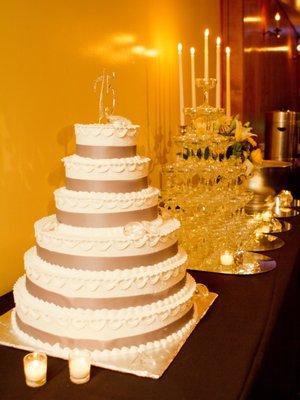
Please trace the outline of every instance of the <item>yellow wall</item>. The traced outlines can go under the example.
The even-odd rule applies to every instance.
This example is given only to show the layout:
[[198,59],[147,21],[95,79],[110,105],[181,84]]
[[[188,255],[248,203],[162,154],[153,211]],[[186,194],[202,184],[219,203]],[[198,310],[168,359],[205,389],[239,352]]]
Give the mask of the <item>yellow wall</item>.
[[[150,1],[134,0],[85,0],[11,0],[0,3],[0,133],[1,137],[0,170],[1,193],[0,212],[2,217],[1,232],[0,295],[10,290],[15,280],[23,271],[23,252],[34,243],[33,222],[54,211],[53,190],[63,184],[63,170],[60,160],[64,155],[71,153],[74,146],[72,125],[77,122],[95,122],[97,118],[97,97],[92,88],[92,82],[101,72],[104,65],[117,73],[116,86],[118,94],[117,114],[126,116],[142,126],[139,142],[140,154],[149,154],[154,160],[151,176],[153,184],[159,184],[158,164],[165,161],[170,147],[170,137],[176,132],[178,120],[176,42],[183,41],[186,53],[186,79],[189,70],[187,46],[195,45],[198,50],[202,44],[202,32],[207,25],[215,34],[219,34],[219,0],[154,0]],[[197,66],[198,75],[202,72],[202,56]],[[190,99],[188,78],[186,80],[186,96]]]

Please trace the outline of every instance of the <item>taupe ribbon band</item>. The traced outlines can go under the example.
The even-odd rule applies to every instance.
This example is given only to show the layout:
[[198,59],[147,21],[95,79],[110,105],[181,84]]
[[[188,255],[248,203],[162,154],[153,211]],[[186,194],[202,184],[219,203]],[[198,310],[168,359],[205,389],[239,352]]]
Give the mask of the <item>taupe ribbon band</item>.
[[66,188],[70,190],[78,191],[99,192],[120,193],[135,192],[144,189],[148,187],[148,178],[146,177],[130,180],[122,180],[102,181],[90,180],[78,179],[70,178],[66,177]]
[[143,344],[157,340],[160,340],[177,331],[180,329],[193,318],[194,308],[193,305],[187,313],[177,320],[162,328],[146,333],[133,336],[114,339],[103,341],[104,340],[82,339],[74,339],[74,338],[58,336],[35,328],[23,322],[16,312],[16,322],[19,328],[24,332],[34,338],[51,345],[58,343],[64,347],[75,348],[79,348],[78,347],[91,350],[111,350],[114,348],[120,348],[124,346],[128,347]]
[[26,276],[26,287],[29,293],[33,296],[48,302],[58,305],[62,307],[75,308],[91,309],[93,310],[102,308],[109,309],[119,309],[127,307],[135,307],[153,303],[160,300],[162,301],[166,298],[176,293],[185,286],[186,277],[171,287],[163,291],[156,293],[126,297],[104,298],[90,298],[68,297],[45,289],[35,284]]
[[176,255],[178,251],[178,242],[177,242],[164,249],[154,253],[142,255],[117,257],[105,257],[83,256],[73,255],[51,251],[39,246],[37,243],[36,247],[38,256],[47,262],[69,268],[89,270],[103,270],[128,269],[143,266],[153,265],[165,260]]
[[57,220],[61,223],[73,226],[82,227],[93,227],[98,228],[103,227],[110,227],[123,226],[130,222],[143,221],[151,221],[157,218],[158,214],[158,206],[154,206],[146,209],[130,211],[113,213],[104,213],[100,214],[88,213],[76,213],[64,211],[57,209],[56,212]]
[[100,146],[84,145],[76,144],[76,154],[80,156],[95,159],[102,159],[123,158],[134,157],[136,154],[136,146]]

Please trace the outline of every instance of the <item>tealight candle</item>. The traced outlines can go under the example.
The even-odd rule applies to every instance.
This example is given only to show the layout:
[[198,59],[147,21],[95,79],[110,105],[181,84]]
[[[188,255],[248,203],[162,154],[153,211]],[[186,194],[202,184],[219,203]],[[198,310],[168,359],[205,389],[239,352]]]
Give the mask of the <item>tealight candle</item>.
[[31,387],[39,387],[46,383],[47,367],[47,358],[46,354],[42,353],[33,352],[26,355],[23,359],[25,379],[26,379],[26,384]]
[[228,251],[225,251],[222,255],[221,253],[220,260],[221,264],[225,266],[229,266],[233,264],[234,262],[234,258],[232,254]]
[[70,352],[69,357],[69,367],[70,379],[73,383],[80,384],[88,382],[90,378],[91,358],[90,353],[86,350],[75,349]]

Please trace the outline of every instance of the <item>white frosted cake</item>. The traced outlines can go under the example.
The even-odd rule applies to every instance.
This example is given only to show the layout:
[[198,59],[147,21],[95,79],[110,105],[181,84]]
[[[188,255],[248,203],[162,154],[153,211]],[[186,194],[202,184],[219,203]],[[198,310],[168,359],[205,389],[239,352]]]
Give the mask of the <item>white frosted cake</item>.
[[25,255],[26,274],[16,282],[14,289],[16,307],[12,317],[12,324],[16,333],[35,348],[49,350],[51,346],[62,352],[72,348],[84,348],[108,358],[116,351],[126,354],[132,347],[151,346],[164,346],[171,341],[180,341],[193,322],[194,307],[192,298],[196,287],[194,279],[185,272],[186,253],[178,247],[176,231],[179,227],[178,220],[171,218],[162,218],[158,213],[158,189],[148,186],[148,176],[149,158],[136,156],[136,138],[139,127],[122,117],[111,117],[108,124],[75,125],[76,143],[76,154],[63,159],[66,171],[66,186],[55,191],[56,214],[41,219],[35,223],[36,246],[27,251]]

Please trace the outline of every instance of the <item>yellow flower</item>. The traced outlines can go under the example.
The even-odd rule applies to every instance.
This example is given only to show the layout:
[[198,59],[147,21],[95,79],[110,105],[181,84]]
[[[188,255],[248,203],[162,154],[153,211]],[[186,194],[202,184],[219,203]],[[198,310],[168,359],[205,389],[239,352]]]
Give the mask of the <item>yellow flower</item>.
[[253,163],[257,164],[261,164],[263,160],[262,154],[260,149],[259,148],[254,150],[251,153],[250,157]]
[[241,121],[236,120],[235,137],[235,138],[237,142],[241,142],[247,140],[247,141],[255,146],[256,144],[256,143],[252,138],[252,136],[258,136],[251,132],[252,128],[250,127],[246,127],[242,125]]
[[251,137],[248,137],[247,140],[250,144],[254,146],[254,147],[258,145],[257,144],[255,140]]

